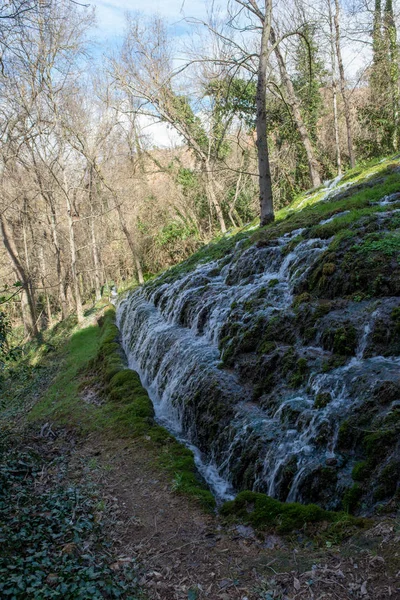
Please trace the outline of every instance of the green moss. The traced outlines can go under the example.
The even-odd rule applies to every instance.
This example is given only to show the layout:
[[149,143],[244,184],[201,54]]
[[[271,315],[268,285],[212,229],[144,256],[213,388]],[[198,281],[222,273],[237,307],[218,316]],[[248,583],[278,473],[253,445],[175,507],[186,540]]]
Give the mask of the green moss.
[[363,241],[361,245],[358,246],[354,249],[359,253],[366,255],[366,260],[373,260],[373,254],[379,253],[389,257],[396,256],[399,262],[400,252],[400,233],[395,233],[395,232],[383,234],[381,232],[368,235]]
[[[111,390],[122,387],[125,388],[142,388],[141,384],[140,379],[137,373],[129,369],[123,369],[113,376],[109,384],[109,389]],[[118,351],[120,351],[120,348],[118,344]]]
[[306,529],[309,525],[323,522],[333,523],[346,518],[343,514],[324,510],[314,504],[304,505],[297,503],[283,503],[263,494],[249,491],[240,492],[233,501],[226,502],[221,508],[221,515],[231,520],[239,520],[256,528],[262,530],[273,530],[285,534],[301,529]]
[[398,433],[395,429],[389,429],[387,430],[382,430],[367,434],[364,438],[363,443],[368,457],[372,464],[377,464],[383,460],[389,451],[397,441]]
[[322,392],[317,394],[315,399],[314,406],[317,409],[324,408],[331,402],[332,398],[331,394],[328,392]]
[[267,340],[268,341],[264,341],[257,349],[258,354],[268,354],[272,352],[276,349],[277,346],[275,342]]
[[324,331],[321,337],[321,342],[325,350],[331,350],[335,354],[343,356],[350,356],[354,355],[357,345],[357,332],[353,325],[349,323],[336,327],[332,327]]
[[296,365],[297,359],[297,355],[295,350],[293,346],[291,346],[285,353],[282,358],[281,363],[282,373],[285,375],[291,371],[293,371]]
[[323,266],[322,272],[324,276],[329,276],[333,274],[336,270],[336,265],[333,263],[325,263]]
[[391,311],[391,320],[393,325],[393,329],[396,336],[400,337],[400,306],[395,308]]
[[341,367],[345,365],[347,361],[347,356],[334,355],[327,360],[323,362],[322,367],[322,372],[326,373],[334,369]]
[[329,248],[330,251],[334,251],[338,249],[342,244],[348,240],[356,237],[357,233],[356,231],[352,231],[347,229],[343,229],[337,233],[336,234],[333,239],[330,243]]
[[[177,491],[195,498],[206,508],[213,508],[215,501],[211,493],[200,479],[196,470],[193,453],[179,442],[165,429],[157,425],[154,420],[154,407],[136,372],[126,368],[120,346],[109,340],[117,338],[114,322],[115,315],[113,311],[109,311],[102,322],[101,327],[100,343],[96,360],[93,366],[99,373],[106,385],[106,404],[102,406],[98,420],[98,424],[108,428],[122,436],[132,437],[145,436],[150,439],[152,444],[159,448],[157,463],[173,477],[173,488]],[[114,354],[109,353],[110,343],[114,344]],[[103,352],[105,345],[108,350]]]
[[359,504],[360,500],[362,496],[362,489],[359,484],[355,484],[345,492],[343,496],[342,503],[344,510],[349,513],[353,513],[357,508]]
[[290,386],[295,388],[298,387],[305,382],[307,376],[308,370],[308,364],[306,358],[299,358],[296,363],[295,369],[291,375],[289,382]]
[[383,468],[379,476],[378,481],[378,485],[374,492],[374,499],[379,501],[384,499],[389,498],[395,494],[397,489],[400,478],[400,461],[393,460],[387,465]]
[[277,287],[275,286],[279,284],[279,279],[271,279],[268,283],[268,287],[271,288],[275,287]]
[[368,461],[360,461],[355,464],[352,471],[352,476],[353,480],[358,481],[362,481],[366,480],[370,476],[373,469]]
[[[369,172],[374,173],[381,178],[371,178],[362,183],[341,192],[332,192],[332,196],[324,202],[320,202],[324,193],[315,193],[308,198],[304,196],[300,199],[295,201],[288,209],[284,209],[278,212],[274,224],[264,228],[252,236],[252,241],[273,239],[300,228],[309,228],[308,236],[328,238],[337,235],[373,212],[382,212],[388,208],[371,205],[385,196],[397,192],[399,188],[400,178],[399,173],[394,173],[383,163]],[[324,225],[316,225],[319,221],[328,219],[336,214],[345,211],[350,211],[345,215],[341,216]]]
[[338,437],[338,447],[344,450],[348,450],[352,448],[354,443],[354,430],[352,426],[348,420],[346,420],[339,426]]
[[312,299],[311,295],[307,292],[303,292],[295,297],[292,305],[294,308],[304,303],[309,303]]

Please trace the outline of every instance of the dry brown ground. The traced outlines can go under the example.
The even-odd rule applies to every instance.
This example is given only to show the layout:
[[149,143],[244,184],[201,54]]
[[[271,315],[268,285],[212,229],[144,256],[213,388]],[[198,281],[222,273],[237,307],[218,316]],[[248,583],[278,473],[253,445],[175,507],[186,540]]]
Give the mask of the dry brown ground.
[[100,486],[105,502],[105,512],[111,518],[112,526],[107,526],[114,542],[118,559],[112,568],[119,569],[124,562],[134,560],[139,564],[139,579],[149,599],[176,600],[193,600],[206,598],[212,600],[323,600],[352,600],[360,598],[364,600],[400,599],[400,528],[395,519],[385,519],[378,522],[367,532],[363,532],[338,547],[317,548],[300,540],[290,540],[271,535],[259,537],[247,526],[225,526],[216,515],[207,514],[191,500],[174,492],[169,478],[157,467],[152,449],[141,440],[104,440],[97,434],[79,442],[73,450],[71,464],[71,477],[91,479]]

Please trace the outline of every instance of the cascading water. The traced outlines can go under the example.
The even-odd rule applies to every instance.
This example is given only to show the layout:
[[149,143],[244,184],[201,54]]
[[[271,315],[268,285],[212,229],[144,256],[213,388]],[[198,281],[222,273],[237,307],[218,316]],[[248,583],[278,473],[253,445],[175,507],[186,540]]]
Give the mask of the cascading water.
[[[242,377],[240,369],[227,367],[220,361],[229,345],[223,344],[226,323],[233,323],[237,330],[256,322],[290,318],[295,291],[326,249],[331,240],[313,239],[302,240],[291,252],[289,244],[304,231],[297,230],[276,240],[266,247],[243,247],[243,240],[223,259],[200,265],[193,271],[183,274],[170,283],[157,281],[130,294],[118,304],[117,321],[130,367],[138,372],[154,404],[157,419],[193,449],[200,470],[217,496],[223,499],[231,497],[234,489],[251,487],[284,500],[314,500],[306,488],[311,486],[314,474],[329,465],[341,464],[336,445],[340,424],[361,401],[358,379],[362,375],[365,389],[380,376],[388,380],[398,375],[399,359],[364,357],[373,324],[380,310],[372,310],[367,304],[359,310],[359,343],[354,359],[328,373],[321,372],[321,363],[326,354],[321,342],[306,347],[298,338],[293,345],[317,367],[309,372],[305,381],[295,389],[286,385],[276,388],[274,397],[260,403],[255,401],[252,377]],[[343,468],[340,477],[348,483],[351,466]],[[316,410],[316,398],[325,399]],[[253,303],[251,311],[238,310]],[[325,504],[330,507],[335,503],[327,498]]]

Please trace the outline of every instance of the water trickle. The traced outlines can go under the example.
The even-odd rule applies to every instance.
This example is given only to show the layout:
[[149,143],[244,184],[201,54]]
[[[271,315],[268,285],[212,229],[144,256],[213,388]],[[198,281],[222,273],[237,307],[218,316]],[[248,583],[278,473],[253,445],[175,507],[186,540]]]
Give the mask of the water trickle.
[[331,222],[337,218],[338,218],[350,213],[350,211],[344,211],[337,213],[330,217],[330,218],[320,221],[319,225],[324,225]]

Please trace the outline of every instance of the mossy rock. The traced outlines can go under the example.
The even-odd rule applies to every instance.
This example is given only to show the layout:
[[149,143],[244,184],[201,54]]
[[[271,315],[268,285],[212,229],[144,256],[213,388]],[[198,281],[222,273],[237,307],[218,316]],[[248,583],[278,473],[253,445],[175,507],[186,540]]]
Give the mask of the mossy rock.
[[324,349],[332,351],[335,354],[342,356],[351,356],[355,354],[357,343],[357,332],[354,326],[350,322],[335,326],[331,326],[322,333],[321,339],[321,343]]
[[391,449],[394,447],[398,440],[398,432],[394,429],[387,430],[382,430],[367,434],[364,438],[363,443],[367,455],[372,464],[377,464],[383,460]]
[[138,374],[132,370],[128,369],[121,370],[110,380],[109,387],[111,389],[122,387],[139,387],[143,389],[141,385],[140,379]]
[[400,400],[400,383],[389,380],[390,381],[382,381],[377,384],[372,393],[373,399],[377,402],[382,405],[386,405],[398,400]]
[[319,409],[325,408],[332,400],[332,395],[328,392],[321,392],[316,395],[316,397],[314,403],[314,408]]
[[336,265],[333,263],[326,262],[323,266],[322,268],[322,272],[323,276],[329,276],[333,274],[336,270]]
[[312,299],[312,298],[311,294],[307,292],[302,292],[304,293],[299,294],[294,298],[292,306],[295,308],[299,306],[304,303],[309,303]]
[[337,355],[333,355],[322,363],[322,373],[326,373],[330,371],[341,367],[345,365],[349,357],[345,356]]
[[279,279],[271,279],[268,283],[268,287],[271,288],[276,287],[279,283],[280,282]]
[[352,477],[354,481],[364,481],[370,477],[374,468],[368,461],[360,461],[355,464],[352,471]]
[[302,501],[322,504],[332,506],[335,495],[338,478],[337,471],[335,467],[324,466],[320,465],[303,478],[299,491],[301,495]]
[[354,513],[358,507],[363,493],[361,486],[359,484],[355,484],[346,491],[343,496],[342,500],[342,504],[345,511],[349,513]]
[[289,379],[289,383],[290,387],[295,388],[299,387],[306,381],[307,375],[309,371],[307,359],[303,358],[299,358],[296,362],[295,367]]
[[393,496],[399,488],[400,482],[400,460],[393,460],[383,468],[378,478],[378,485],[374,492],[374,500],[380,501]]
[[225,503],[220,510],[221,515],[230,520],[239,520],[260,530],[272,530],[282,534],[288,534],[300,530],[306,529],[309,525],[323,522],[333,523],[347,518],[351,523],[355,522],[342,513],[327,511],[314,504],[284,503],[263,494],[249,491],[245,491],[238,494],[234,500]]

